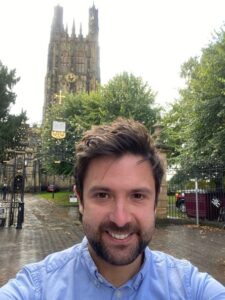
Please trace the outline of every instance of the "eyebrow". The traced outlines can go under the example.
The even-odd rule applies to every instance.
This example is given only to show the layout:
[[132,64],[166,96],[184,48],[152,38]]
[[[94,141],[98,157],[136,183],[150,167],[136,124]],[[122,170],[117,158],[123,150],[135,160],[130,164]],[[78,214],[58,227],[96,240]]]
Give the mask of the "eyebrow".
[[131,192],[134,193],[140,193],[140,192],[148,194],[153,194],[153,189],[146,188],[144,187],[139,187],[141,188],[132,189]]
[[[143,193],[148,194],[153,194],[153,189],[145,188],[146,187],[142,187],[138,188],[132,189],[129,191],[132,193],[141,193],[139,192]],[[107,192],[113,191],[110,188],[102,186],[94,186],[88,191],[91,193],[98,191],[102,191]]]
[[108,188],[103,186],[92,186],[94,187],[90,187],[92,188],[88,191],[92,193],[100,190],[106,192],[112,191]]

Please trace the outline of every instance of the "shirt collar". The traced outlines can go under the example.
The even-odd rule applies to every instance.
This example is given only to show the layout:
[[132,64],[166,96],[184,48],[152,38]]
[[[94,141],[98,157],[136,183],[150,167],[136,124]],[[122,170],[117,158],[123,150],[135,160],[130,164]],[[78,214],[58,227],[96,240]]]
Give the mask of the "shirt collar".
[[[89,273],[95,282],[95,284],[97,280],[98,284],[97,285],[103,284],[107,286],[115,288],[115,287],[106,280],[98,271],[97,267],[94,262],[89,252],[88,247],[88,241],[86,237],[85,236],[81,243],[81,258],[83,262],[83,264],[87,269]],[[146,247],[144,254],[144,260],[141,268],[137,274],[126,283],[122,286],[124,287],[128,287],[137,290],[141,284],[145,275],[147,272],[149,262],[151,254],[151,253],[148,247]]]

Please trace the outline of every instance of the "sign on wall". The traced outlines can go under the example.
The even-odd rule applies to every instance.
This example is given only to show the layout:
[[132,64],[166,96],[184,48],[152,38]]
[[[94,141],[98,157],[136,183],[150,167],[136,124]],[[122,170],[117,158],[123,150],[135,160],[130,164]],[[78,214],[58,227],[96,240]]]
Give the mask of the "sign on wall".
[[65,138],[66,134],[66,123],[61,121],[53,121],[52,126],[52,130],[51,135],[52,137],[57,139],[61,139]]

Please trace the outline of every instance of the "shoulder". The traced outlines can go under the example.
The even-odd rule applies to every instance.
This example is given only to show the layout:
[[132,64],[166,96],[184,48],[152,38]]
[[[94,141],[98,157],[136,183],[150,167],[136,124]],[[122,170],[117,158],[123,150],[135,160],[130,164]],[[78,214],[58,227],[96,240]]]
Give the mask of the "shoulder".
[[51,254],[39,262],[26,265],[24,268],[28,270],[32,273],[39,272],[43,273],[43,272],[47,274],[48,273],[54,272],[58,269],[65,267],[69,264],[76,261],[80,256],[81,248],[81,244],[77,244],[67,249],[57,252]]
[[161,266],[163,265],[168,268],[186,268],[184,269],[193,267],[192,266],[190,262],[188,260],[184,259],[180,259],[176,258],[173,256],[160,251],[152,251],[150,250],[152,262],[157,265]]
[[185,282],[187,286],[188,285],[189,285],[191,277],[194,267],[190,262],[185,259],[178,259],[168,254],[158,251],[149,251],[148,256],[148,262],[149,260],[148,266],[153,274],[157,275],[158,274],[164,274],[163,278],[164,278],[165,281],[171,281],[171,283],[175,283],[175,281],[180,282]]
[[170,293],[178,294],[178,291],[187,296],[187,299],[210,299],[209,294],[213,300],[216,294],[220,300],[224,298],[219,298],[220,295],[225,296],[225,288],[217,281],[213,277],[208,274],[204,272],[200,272],[196,266],[195,266],[189,261],[185,259],[178,259],[168,254],[159,251],[155,251],[147,250],[148,260],[148,272],[159,281],[161,281],[161,284],[169,287]]
[[42,261],[24,266],[21,271],[17,274],[15,279],[10,280],[7,284],[0,289],[0,297],[7,295],[14,295],[16,299],[34,299],[41,299],[42,295],[46,293],[50,293],[54,294],[58,287],[62,288],[63,284],[62,285],[63,280],[67,280],[68,284],[74,280],[73,276],[75,268],[79,268],[79,262],[81,255],[82,249],[81,244],[78,244],[65,250],[51,254],[46,257]]

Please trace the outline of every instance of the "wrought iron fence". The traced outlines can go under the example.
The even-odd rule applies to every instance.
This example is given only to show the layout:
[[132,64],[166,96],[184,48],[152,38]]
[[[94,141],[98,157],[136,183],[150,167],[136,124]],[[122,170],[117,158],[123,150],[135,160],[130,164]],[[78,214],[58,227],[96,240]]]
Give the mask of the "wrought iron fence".
[[24,220],[24,193],[25,171],[25,166],[23,163],[21,168],[19,167],[16,158],[13,164],[0,164],[0,187],[1,191],[0,198],[0,227],[7,227],[14,226],[18,229],[22,229],[22,224]]
[[217,170],[199,170],[202,172],[195,172],[195,174],[189,174],[177,169],[169,169],[167,173],[167,179],[168,203],[167,216],[171,219],[181,219],[192,220],[198,224],[201,221],[208,221],[217,222],[223,226],[225,225],[225,168],[215,169]]
[[21,223],[18,219],[21,216],[18,214],[20,207],[20,205],[23,204],[18,202],[18,201],[0,201],[0,227],[8,227],[13,226],[18,227],[18,224]]

